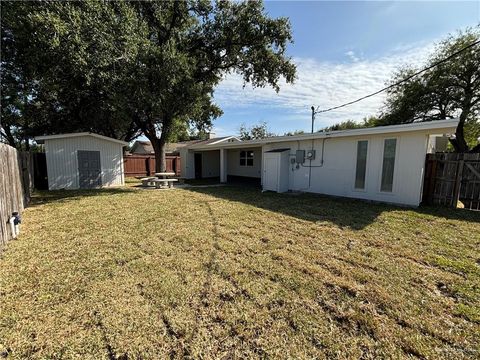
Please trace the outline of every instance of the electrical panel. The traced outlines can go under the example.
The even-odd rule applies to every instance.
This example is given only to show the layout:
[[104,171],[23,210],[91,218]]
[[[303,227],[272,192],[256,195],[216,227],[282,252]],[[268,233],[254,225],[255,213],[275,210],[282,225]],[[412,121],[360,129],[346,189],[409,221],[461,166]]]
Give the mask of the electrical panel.
[[308,150],[306,153],[306,159],[310,160],[314,160],[315,158],[315,150]]
[[302,164],[304,163],[305,159],[305,150],[297,150],[296,153],[296,162]]

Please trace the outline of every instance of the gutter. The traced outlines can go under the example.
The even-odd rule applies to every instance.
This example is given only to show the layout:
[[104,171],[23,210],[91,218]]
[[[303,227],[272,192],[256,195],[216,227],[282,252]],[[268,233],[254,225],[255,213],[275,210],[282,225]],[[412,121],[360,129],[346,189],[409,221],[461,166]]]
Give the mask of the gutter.
[[330,138],[373,135],[422,131],[435,130],[433,133],[437,131],[441,133],[450,132],[454,132],[460,119],[455,119],[441,120],[395,125],[356,129],[325,132],[292,136],[279,136],[256,140],[250,140],[232,143],[224,143],[216,144],[200,145],[197,147],[194,145],[185,147],[188,149],[195,150],[217,150],[221,148],[246,148],[257,147],[268,144],[284,142],[310,140]]

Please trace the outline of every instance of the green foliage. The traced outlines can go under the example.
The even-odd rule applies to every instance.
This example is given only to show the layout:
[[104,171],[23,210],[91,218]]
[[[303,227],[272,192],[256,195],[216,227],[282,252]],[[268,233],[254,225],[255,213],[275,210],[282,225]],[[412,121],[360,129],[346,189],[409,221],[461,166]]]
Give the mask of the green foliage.
[[[473,149],[480,150],[476,136],[480,131],[480,125],[478,119],[478,112],[480,108],[480,55],[479,44],[459,54],[451,59],[388,91],[384,110],[378,124],[383,125],[406,123],[416,120],[435,120],[448,118],[459,117],[459,124],[456,131],[456,139],[451,142],[456,151],[463,152]],[[480,25],[450,36],[438,44],[434,52],[430,57],[426,66],[434,64],[448,57],[480,39]],[[411,75],[419,69],[406,67],[399,70],[391,80],[392,84]]]
[[305,134],[305,131],[303,130],[293,130],[295,131],[291,131],[284,133],[284,136],[292,136]]
[[132,25],[132,11],[126,4],[120,3],[110,6],[98,1],[80,2],[2,2],[2,129],[6,136],[12,133],[14,139],[28,139],[38,134],[80,131],[94,131],[104,135],[130,140],[137,134],[135,126],[128,115],[119,89],[123,83],[127,66],[134,58],[141,44],[136,41]]
[[379,126],[379,119],[373,116],[369,116],[371,117],[366,117],[359,123],[352,120],[349,120],[345,121],[326,127],[319,131],[333,131],[353,129],[364,128],[368,127]]
[[249,140],[262,139],[264,138],[276,136],[277,135],[269,131],[268,130],[267,124],[266,122],[262,122],[249,128],[247,128],[245,124],[241,124],[239,131],[239,136],[241,140]]
[[[165,143],[185,133],[187,127],[208,128],[213,120],[223,112],[213,101],[213,90],[227,73],[236,72],[255,87],[271,86],[278,91],[281,76],[288,82],[294,81],[296,68],[286,53],[286,45],[293,40],[287,18],[268,18],[261,2],[211,2],[206,0],[137,2],[113,2],[89,0],[82,2],[2,2],[2,15],[2,79],[9,79],[2,94],[2,132],[5,138],[14,138],[17,130],[30,136],[36,132],[59,132],[89,130],[129,140],[142,132],[148,137],[155,149],[159,166],[163,167]],[[35,117],[29,116],[25,103],[35,110]],[[34,126],[29,122],[34,119]]]

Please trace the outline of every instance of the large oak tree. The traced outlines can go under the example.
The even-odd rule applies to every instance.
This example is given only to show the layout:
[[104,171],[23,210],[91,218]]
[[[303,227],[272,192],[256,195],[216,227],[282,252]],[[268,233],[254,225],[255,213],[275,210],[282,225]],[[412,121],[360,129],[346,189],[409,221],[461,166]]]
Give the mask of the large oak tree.
[[[273,86],[278,92],[280,78],[292,83],[295,76],[295,66],[286,54],[286,47],[292,40],[290,25],[286,18],[271,19],[266,13],[260,1],[236,2],[200,0],[176,1],[109,2],[91,0],[83,2],[2,3],[2,9],[9,14],[1,26],[10,39],[2,39],[2,48],[10,45],[10,56],[2,60],[2,78],[6,76],[7,63],[16,72],[11,78],[11,94],[26,94],[23,98],[42,115],[27,127],[21,121],[27,113],[11,95],[1,99],[10,105],[10,114],[2,114],[2,118],[9,116],[8,130],[31,132],[30,128],[51,132],[90,130],[129,140],[135,137],[139,131],[149,138],[155,150],[158,171],[165,171],[165,144],[180,129],[184,129],[187,124],[206,129],[221,111],[212,100],[215,88],[228,73],[235,72],[241,75],[244,81],[255,86]],[[26,86],[25,73],[32,85]]]
[[[386,125],[402,123],[417,120],[434,120],[457,117],[459,118],[459,123],[456,129],[455,137],[450,140],[456,152],[480,151],[477,139],[480,126],[478,112],[480,108],[480,45],[473,46],[464,51],[461,50],[480,40],[480,27],[475,27],[450,36],[438,44],[434,52],[427,62],[426,67],[440,62],[442,63],[402,84],[393,88],[388,92],[386,105],[382,115],[376,125]],[[407,67],[399,70],[392,80],[392,84],[415,73],[418,69]],[[461,52],[447,61],[441,61],[460,51]]]

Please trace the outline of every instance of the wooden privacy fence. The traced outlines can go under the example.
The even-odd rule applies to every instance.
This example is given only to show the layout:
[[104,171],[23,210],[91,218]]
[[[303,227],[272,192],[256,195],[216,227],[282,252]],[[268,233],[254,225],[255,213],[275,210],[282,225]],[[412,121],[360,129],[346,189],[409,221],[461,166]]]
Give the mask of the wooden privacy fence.
[[423,201],[428,204],[443,205],[456,208],[458,206],[473,210],[480,210],[480,153],[438,153],[436,154],[427,154]]
[[[124,158],[124,170],[125,176],[149,176],[155,174],[155,157],[147,155],[125,155]],[[166,172],[175,172],[176,176],[180,176],[180,156],[166,156]]]
[[13,212],[17,212],[21,213],[30,201],[30,195],[33,188],[33,163],[31,160],[31,154],[23,152],[19,152],[14,148],[8,145],[0,143],[0,250],[11,237],[10,228],[8,222]]

